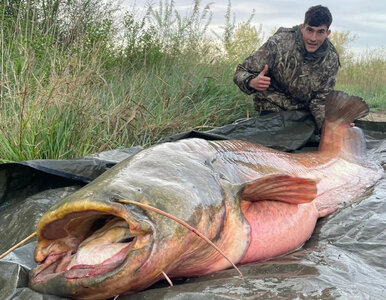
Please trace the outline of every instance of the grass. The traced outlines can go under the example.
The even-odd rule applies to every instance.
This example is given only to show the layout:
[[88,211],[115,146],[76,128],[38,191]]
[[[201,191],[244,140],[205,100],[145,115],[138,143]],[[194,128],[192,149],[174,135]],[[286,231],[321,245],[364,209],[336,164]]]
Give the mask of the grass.
[[[57,63],[54,56],[49,74],[39,78],[39,70],[33,70],[29,76],[25,76],[15,83],[12,77],[3,76],[7,87],[7,94],[1,104],[0,121],[0,156],[3,161],[12,161],[42,158],[63,159],[119,147],[129,147],[133,145],[149,145],[166,136],[186,130],[208,128],[230,122],[237,118],[247,116],[249,108],[243,95],[239,92],[229,76],[233,71],[229,66],[218,63],[210,65],[200,62],[198,58],[169,65],[165,63],[152,68],[139,69],[132,72],[120,71],[118,66],[115,70],[101,72],[101,61],[88,59],[86,65],[83,54],[76,57],[72,55],[63,60],[58,68],[54,67]],[[101,55],[97,51],[89,55],[95,58]],[[32,60],[27,64],[34,65]]]
[[339,72],[338,75],[336,88],[343,90],[350,94],[356,95],[362,97],[367,102],[370,107],[371,111],[386,110],[386,48],[368,50],[363,52],[343,66]]
[[[232,42],[242,39],[245,32],[250,34],[249,25],[244,23],[240,27],[228,25],[225,40],[208,40],[204,34],[207,23],[201,28],[199,24],[207,14],[207,6],[200,15],[199,8],[200,1],[193,1],[195,9],[190,21],[172,15],[173,7],[168,7],[168,13],[162,17],[163,22],[151,23],[151,12],[141,19],[135,19],[131,12],[124,40],[126,44],[119,45],[112,43],[117,38],[112,16],[108,15],[102,23],[94,23],[101,18],[91,19],[91,30],[77,37],[73,36],[73,30],[55,35],[61,27],[48,38],[41,31],[37,20],[23,25],[20,13],[10,36],[2,28],[1,35],[0,137],[0,160],[4,162],[37,159],[66,159],[111,149],[136,145],[148,146],[167,136],[192,129],[203,130],[229,123],[241,118],[255,116],[251,97],[243,94],[232,81],[236,64],[240,62],[234,54],[220,51],[221,43],[228,45],[225,49],[233,49]],[[378,53],[373,51],[355,59],[346,61],[338,75],[337,88],[362,97],[368,102],[372,110],[386,110],[386,89],[385,78],[386,62],[383,50]],[[254,43],[259,41],[258,30],[253,39]],[[169,38],[163,42],[161,33]],[[3,13],[2,23],[8,22]],[[70,31],[71,37],[62,38]],[[159,20],[161,14],[153,11]],[[173,22],[181,25],[173,28]],[[168,24],[166,29],[162,24]]]

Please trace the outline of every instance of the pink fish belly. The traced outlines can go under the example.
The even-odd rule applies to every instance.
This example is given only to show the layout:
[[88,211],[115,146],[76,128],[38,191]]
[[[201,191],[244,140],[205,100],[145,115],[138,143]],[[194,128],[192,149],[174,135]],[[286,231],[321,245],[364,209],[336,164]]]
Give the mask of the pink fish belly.
[[246,252],[238,264],[243,264],[268,259],[288,253],[298,248],[308,240],[314,229],[319,215],[313,203],[295,205],[277,201],[260,201],[254,202],[242,201],[242,211],[250,227],[250,243]]

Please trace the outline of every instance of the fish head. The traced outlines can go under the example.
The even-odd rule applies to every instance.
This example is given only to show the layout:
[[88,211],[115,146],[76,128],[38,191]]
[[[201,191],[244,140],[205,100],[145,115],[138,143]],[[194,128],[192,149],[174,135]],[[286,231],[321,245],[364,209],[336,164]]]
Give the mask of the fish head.
[[[148,204],[168,212],[179,218],[188,220],[190,224],[209,231],[208,235],[216,235],[219,229],[224,209],[221,205],[210,205],[213,214],[202,214],[203,206],[194,191],[196,182],[178,184],[173,178],[161,178],[154,176],[139,175],[129,180],[125,170],[119,167],[107,172],[88,185],[58,202],[42,216],[37,228],[38,243],[35,250],[35,260],[41,264],[30,272],[30,287],[39,292],[72,298],[87,299],[104,299],[118,295],[134,293],[140,291],[163,278],[163,272],[171,272],[176,265],[187,257],[186,250],[188,246],[196,249],[202,244],[193,233],[176,222],[162,215],[133,205],[119,203],[116,199],[124,199]],[[206,195],[217,193],[212,190],[205,191]],[[211,197],[221,197],[221,191]]]

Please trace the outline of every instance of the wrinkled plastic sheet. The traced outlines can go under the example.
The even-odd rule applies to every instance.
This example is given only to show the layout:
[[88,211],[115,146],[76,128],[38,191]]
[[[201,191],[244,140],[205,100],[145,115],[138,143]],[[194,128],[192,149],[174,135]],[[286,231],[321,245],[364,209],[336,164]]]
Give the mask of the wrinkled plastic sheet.
[[277,113],[271,113],[257,118],[241,119],[231,124],[229,124],[203,132],[199,131],[189,131],[165,138],[162,142],[170,142],[185,138],[200,138],[214,140],[235,139],[252,142],[283,151],[293,151],[301,148],[307,145],[315,144],[319,141],[319,137],[314,134],[315,128],[315,124],[312,117],[309,112],[303,111],[284,111]]
[[[287,255],[266,261],[240,266],[244,278],[239,277],[235,270],[230,269],[197,278],[173,279],[174,286],[170,288],[166,281],[161,281],[144,291],[119,299],[276,299],[386,299],[386,180],[385,175],[367,194],[356,202],[318,221],[313,235],[301,248]],[[0,254],[33,232],[42,214],[54,203],[63,197],[72,193],[118,162],[140,151],[140,146],[128,149],[118,149],[67,161],[43,160],[0,165]],[[0,261],[0,299],[64,299],[55,296],[40,294],[28,288],[28,271],[37,265],[32,258],[36,240],[32,240],[12,252]],[[292,148],[287,151],[303,150],[308,147],[314,138],[307,125],[298,132],[299,124],[293,124],[294,120],[285,121],[282,116],[268,116],[278,122],[272,131],[280,132],[299,137],[300,141],[292,144],[289,137],[281,146],[282,136],[272,135],[268,143],[276,148]],[[386,167],[386,123],[362,122],[356,124],[364,130],[370,159]],[[254,137],[250,139],[256,141],[257,131],[261,130],[264,136],[270,135],[263,129],[264,125],[253,120],[244,120],[204,133],[191,132],[171,137],[169,141],[199,135],[203,138],[212,139],[220,139],[227,138],[227,133],[244,132],[243,139],[248,140],[247,130]],[[240,122],[246,131],[239,129]]]

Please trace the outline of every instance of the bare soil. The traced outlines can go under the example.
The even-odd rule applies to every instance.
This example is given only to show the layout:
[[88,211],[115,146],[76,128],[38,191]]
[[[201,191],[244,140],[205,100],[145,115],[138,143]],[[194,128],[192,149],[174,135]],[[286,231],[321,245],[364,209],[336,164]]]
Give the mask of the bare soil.
[[365,117],[360,120],[362,120],[378,122],[386,122],[386,110],[381,110],[383,111],[371,112]]

